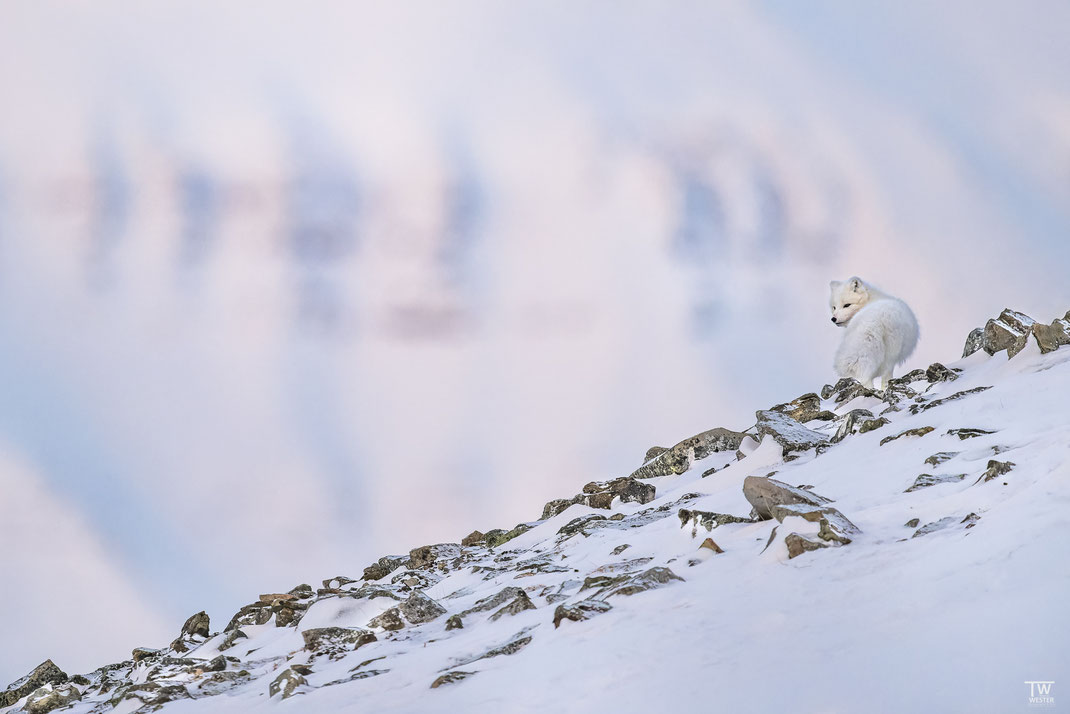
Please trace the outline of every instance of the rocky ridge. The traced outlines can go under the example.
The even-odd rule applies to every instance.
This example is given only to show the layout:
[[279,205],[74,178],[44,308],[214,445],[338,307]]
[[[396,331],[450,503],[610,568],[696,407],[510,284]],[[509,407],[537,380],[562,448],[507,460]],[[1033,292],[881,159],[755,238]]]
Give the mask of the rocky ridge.
[[[883,548],[944,532],[965,532],[982,525],[993,491],[986,492],[985,504],[930,520],[910,518],[899,535],[867,533],[869,515],[838,504],[843,493],[825,492],[792,477],[856,439],[866,439],[874,456],[923,448],[929,454],[895,488],[905,516],[911,501],[933,493],[982,493],[1025,472],[1012,459],[986,458],[1022,448],[1002,441],[999,429],[964,419],[965,407],[995,386],[969,379],[982,353],[1016,358],[1034,342],[1044,370],[1066,362],[1048,355],[1070,343],[1070,312],[1046,325],[1008,309],[968,336],[962,366],[936,364],[896,377],[882,393],[848,379],[757,413],[755,425],[743,430],[711,429],[668,448],[652,447],[632,474],[585,485],[577,495],[548,502],[536,521],[470,534],[458,542],[424,545],[405,554],[387,555],[364,568],[360,578],[340,575],[280,592],[261,594],[217,631],[204,611],[190,616],[169,646],[133,648],[130,659],[70,677],[49,659],[0,693],[0,712],[151,712],[179,700],[240,701],[243,709],[261,702],[342,690],[360,697],[379,680],[428,689],[467,687],[496,663],[633,601],[646,602],[648,591],[679,588],[679,598],[695,597],[687,582],[692,571],[744,550],[746,557],[779,561],[835,557],[826,552],[864,540],[866,548]],[[735,484],[734,513],[707,507],[727,483]],[[939,413],[953,414],[950,428],[935,427]],[[970,451],[945,448],[968,443]]]

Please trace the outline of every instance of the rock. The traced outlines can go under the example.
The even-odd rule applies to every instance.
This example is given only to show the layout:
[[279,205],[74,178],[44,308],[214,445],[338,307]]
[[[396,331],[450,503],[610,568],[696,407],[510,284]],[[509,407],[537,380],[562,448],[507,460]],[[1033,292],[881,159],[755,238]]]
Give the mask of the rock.
[[531,643],[532,637],[527,634],[529,628],[517,633],[507,642],[499,646],[491,648],[481,654],[457,663],[458,666],[463,666],[479,660],[502,656],[508,656],[516,653]]
[[446,609],[432,599],[418,591],[413,593],[397,607],[401,613],[411,624],[420,624],[431,621],[446,613]]
[[491,615],[489,621],[495,621],[505,615],[515,615],[523,611],[537,609],[525,591],[521,590],[514,600]]
[[325,589],[334,590],[338,589],[348,584],[355,582],[356,580],[340,575],[323,581],[323,586]]
[[689,568],[700,564],[711,558],[715,555],[724,553],[724,550],[711,538],[706,538],[700,546],[696,555],[688,560]]
[[0,693],[0,708],[11,706],[20,699],[47,684],[59,685],[68,682],[68,676],[49,659],[39,665],[30,672],[8,686],[6,690]]
[[451,616],[446,620],[446,624],[445,629],[448,631],[458,629],[463,629],[463,622],[460,616],[455,614]]
[[485,534],[475,529],[473,532],[461,540],[461,546],[468,547],[477,545],[485,540]]
[[925,426],[905,430],[900,432],[897,434],[883,438],[878,444],[881,446],[905,436],[911,436],[922,437],[934,431],[934,427],[930,426]]
[[59,708],[67,706],[81,699],[82,695],[78,688],[69,683],[60,685],[46,684],[31,693],[22,709],[29,714],[45,714]]
[[882,417],[875,419],[865,419],[861,421],[858,429],[858,433],[866,433],[880,428],[890,423],[889,419]]
[[545,504],[544,508],[541,515],[540,520],[546,520],[560,514],[576,503],[582,502],[582,497],[578,496],[576,498],[570,499],[554,499]]
[[653,446],[646,451],[643,461],[643,464],[645,464],[654,458],[665,452],[669,450],[668,448],[664,447],[657,446]]
[[772,508],[777,505],[798,504],[804,504],[812,506],[821,506],[830,502],[830,500],[806,490],[800,489],[767,477],[747,476],[744,481],[743,493],[748,502],[753,506],[758,518],[764,520],[773,518]]
[[993,355],[997,352],[1007,350],[1008,358],[1012,358],[1025,347],[1035,322],[1032,318],[1006,308],[998,318],[989,320],[984,329],[984,335],[982,347],[988,354]]
[[425,589],[439,582],[442,578],[432,571],[427,571],[405,570],[405,571],[391,575],[391,583],[395,584],[407,589]]
[[605,594],[604,598],[620,595],[629,596],[665,585],[674,580],[683,582],[684,578],[677,576],[670,568],[658,566],[647,570],[629,578],[618,586],[611,586],[610,592]]
[[913,484],[904,491],[906,493],[914,492],[921,489],[944,483],[952,483],[962,481],[966,476],[966,474],[940,474],[936,475],[930,474],[921,474],[916,479]]
[[964,440],[981,436],[993,434],[997,432],[976,428],[957,428],[955,429],[950,429],[944,434],[952,436],[957,436],[960,440]]
[[510,531],[504,531],[500,529],[489,531],[486,535],[486,547],[493,548],[508,542],[531,529],[534,526],[527,524],[519,524]]
[[772,506],[773,517],[781,524],[787,517],[801,517],[805,520],[819,524],[818,538],[824,541],[845,545],[851,543],[853,538],[861,534],[860,529],[838,510],[830,506],[814,506],[807,504],[785,504]]
[[628,544],[623,544],[616,547],[611,551],[611,555],[618,555],[620,554],[631,546]]
[[829,399],[835,397],[835,404],[840,405],[846,403],[858,397],[869,397],[880,398],[880,393],[870,388],[863,385],[853,378],[842,378],[834,385],[825,385],[820,392],[822,399]]
[[1032,333],[1042,353],[1049,353],[1064,345],[1070,344],[1070,317],[1054,319],[1050,325],[1037,324],[1033,325]]
[[315,655],[324,655],[331,659],[337,659],[369,643],[377,641],[377,637],[373,632],[360,628],[332,627],[306,629],[302,634],[304,642],[304,649],[311,652]]
[[278,600],[272,607],[272,611],[275,615],[275,623],[276,627],[296,626],[301,618],[299,611],[279,604]]
[[269,605],[279,601],[288,601],[296,599],[296,597],[290,594],[271,593],[273,594],[262,594],[258,597],[260,601]]
[[782,446],[785,458],[796,452],[801,452],[827,444],[829,440],[825,435],[807,428],[793,419],[783,414],[770,410],[761,410],[756,412],[757,422],[756,427],[759,437],[769,436]]
[[864,409],[853,409],[843,416],[835,434],[831,439],[831,443],[838,443],[848,436],[857,432],[860,427],[860,423],[867,420],[872,421],[874,416],[871,411]]
[[946,517],[934,522],[931,522],[920,528],[910,537],[914,538],[919,537],[944,529],[953,524],[958,520],[956,517]]
[[680,509],[678,513],[681,523],[681,529],[690,523],[692,527],[692,537],[697,536],[697,528],[701,525],[708,532],[719,526],[734,523],[753,523],[752,519],[725,514],[687,509]]
[[[598,508],[609,508],[613,497],[619,497],[622,502],[633,502],[641,504],[646,504],[656,498],[656,488],[651,484],[645,483],[629,476],[619,478],[606,482],[592,482],[585,485],[583,491],[587,505]],[[596,504],[593,497],[604,494],[608,496],[608,502]]]
[[407,556],[384,556],[375,563],[363,570],[363,580],[368,581],[373,581],[382,579],[398,568],[406,564],[409,559]]
[[[315,593],[309,584],[300,584],[289,591],[288,594],[294,596],[299,599],[304,599],[313,597]],[[353,582],[350,579],[349,582]]]
[[269,697],[273,697],[281,693],[282,699],[286,699],[296,693],[297,688],[307,684],[306,679],[291,667],[282,671],[269,685]]
[[835,418],[835,414],[821,408],[821,398],[815,393],[807,393],[790,402],[771,407],[771,411],[781,413],[798,422],[803,423],[817,419],[828,420],[828,414]]
[[203,672],[216,672],[225,670],[227,665],[226,658],[222,655],[218,655],[202,667]]
[[475,674],[475,672],[470,672],[455,670],[442,675],[433,681],[430,688],[435,689],[441,686],[458,682]]
[[587,599],[568,605],[559,605],[555,610],[553,620],[554,627],[558,628],[563,620],[582,621],[611,610],[613,606],[603,600]]
[[920,522],[920,518],[913,518],[904,524],[905,527],[914,528],[918,526]]
[[959,523],[965,525],[965,529],[969,529],[975,526],[978,521],[980,520],[980,516],[975,513],[970,513]]
[[958,374],[953,370],[940,363],[934,363],[929,366],[925,372],[926,379],[931,383],[947,381],[953,381],[958,378]]
[[1013,462],[1002,462],[995,460],[989,460],[987,467],[975,483],[988,482],[1011,471],[1016,464]]
[[924,462],[933,466],[937,466],[950,460],[959,455],[962,452],[942,451],[931,455],[924,460]]
[[405,624],[402,618],[398,607],[391,607],[371,620],[368,624],[369,627],[378,628],[389,631],[395,631],[403,629]]
[[182,653],[188,651],[191,645],[198,644],[210,635],[210,619],[206,612],[202,611],[189,617],[182,626],[179,636],[169,646],[176,652]]
[[808,536],[801,535],[797,533],[791,533],[785,537],[785,543],[787,547],[789,559],[792,559],[804,553],[830,547],[829,544]]
[[232,618],[228,624],[224,629],[224,632],[230,632],[243,625],[263,625],[271,619],[272,613],[268,604],[257,602],[242,607]]
[[443,543],[445,544],[429,545],[413,549],[410,553],[410,558],[408,567],[415,570],[431,567],[439,560],[444,559],[457,558],[460,554],[460,548],[459,544],[453,543]]
[[984,336],[985,332],[983,328],[975,328],[969,333],[963,350],[962,357],[965,358],[980,350],[984,344]]
[[944,398],[935,400],[928,403],[916,404],[910,407],[911,414],[917,414],[926,410],[940,406],[948,402],[958,400],[970,395],[982,392],[991,388],[991,386],[982,386],[967,390],[961,391]]
[[526,595],[525,591],[518,587],[506,587],[497,593],[477,601],[472,607],[460,613],[460,616],[463,617],[473,613],[489,611],[497,608],[509,601]]
[[659,453],[630,475],[634,479],[644,479],[684,473],[690,468],[692,461],[702,459],[715,452],[738,450],[747,434],[720,428],[716,428],[701,433],[683,441],[668,449]]

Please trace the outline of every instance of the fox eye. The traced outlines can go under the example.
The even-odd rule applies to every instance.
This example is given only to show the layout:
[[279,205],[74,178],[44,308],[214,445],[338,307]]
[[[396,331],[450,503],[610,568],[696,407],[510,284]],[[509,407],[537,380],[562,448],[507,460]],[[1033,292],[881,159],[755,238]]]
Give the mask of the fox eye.
[[846,308],[850,307],[853,304],[847,303],[846,305],[845,303],[843,307]]

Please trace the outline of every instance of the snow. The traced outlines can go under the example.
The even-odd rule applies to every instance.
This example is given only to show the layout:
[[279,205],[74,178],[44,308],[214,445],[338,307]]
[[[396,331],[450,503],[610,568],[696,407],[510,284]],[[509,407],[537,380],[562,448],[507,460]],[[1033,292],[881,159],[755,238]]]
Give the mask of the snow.
[[[298,627],[243,626],[249,636],[225,654],[239,657],[254,679],[220,696],[167,703],[165,712],[201,714],[266,710],[313,712],[358,711],[443,712],[470,711],[659,711],[674,708],[814,713],[873,711],[1013,711],[1025,705],[1024,681],[1057,678],[1070,664],[1068,542],[1064,536],[1070,497],[1070,348],[1042,355],[1033,343],[1010,362],[1003,356],[963,359],[958,380],[933,384],[923,395],[929,402],[982,385],[992,388],[914,415],[905,409],[888,413],[891,425],[854,436],[811,458],[782,462],[780,447],[767,437],[750,455],[703,479],[701,460],[686,474],[656,479],[658,499],[648,504],[613,504],[627,518],[560,541],[557,530],[577,516],[610,513],[575,505],[495,550],[516,556],[495,564],[508,568],[489,578],[468,566],[451,572],[425,592],[454,614],[507,587],[523,587],[538,607],[491,621],[492,610],[465,615],[463,630],[444,631],[445,617],[388,634],[337,661],[307,656],[299,631],[327,625],[361,627],[395,601],[327,598],[313,604]],[[818,525],[798,517],[697,529],[681,526],[675,511],[639,527],[628,527],[627,517],[696,493],[687,508],[745,515],[749,506],[740,494],[743,478],[772,470],[785,483],[810,485],[860,528],[852,543],[788,558],[784,535],[815,533]],[[587,575],[636,572],[664,566],[683,578],[644,593],[610,597],[611,610],[582,622],[564,621],[555,630],[544,593],[564,591],[570,604],[593,596],[598,589],[578,589]],[[1015,463],[1012,471],[987,483],[975,483],[973,478],[905,493],[934,452],[961,451],[940,467],[979,475],[993,456]],[[294,698],[268,701],[267,685],[288,662],[308,662],[313,670]],[[507,567],[542,554],[569,572],[518,571]],[[879,444],[884,435],[922,426],[935,427],[924,436]],[[430,682],[457,668],[475,675],[431,691]],[[530,638],[516,653],[480,659],[497,646]],[[994,431],[964,441],[947,431],[972,426]],[[188,656],[212,658],[217,637]],[[939,525],[918,538],[906,521]],[[695,552],[709,535],[725,552]],[[385,671],[331,686],[354,676],[354,669]],[[88,700],[72,707],[72,714],[90,711]],[[817,428],[834,434],[835,421]],[[778,535],[763,553],[773,527]]]

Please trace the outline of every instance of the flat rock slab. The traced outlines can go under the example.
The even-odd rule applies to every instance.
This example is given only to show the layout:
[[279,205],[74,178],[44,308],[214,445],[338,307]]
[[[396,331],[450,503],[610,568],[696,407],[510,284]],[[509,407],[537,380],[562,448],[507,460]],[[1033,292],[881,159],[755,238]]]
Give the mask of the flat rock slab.
[[811,506],[822,506],[831,502],[831,500],[803,489],[795,487],[777,480],[767,477],[747,476],[743,484],[743,493],[748,502],[752,505],[757,516],[764,521],[774,517],[772,509],[776,506],[795,504],[803,504]]
[[772,410],[761,410],[756,413],[757,420],[756,429],[760,437],[769,436],[782,446],[784,455],[809,450],[829,443],[829,438],[825,435],[807,428],[797,421],[786,415]]
[[716,428],[701,433],[680,442],[671,448],[663,451],[647,451],[656,455],[631,474],[632,478],[643,479],[682,474],[689,469],[693,460],[700,460],[712,453],[724,451],[736,452],[748,434],[721,428]]

